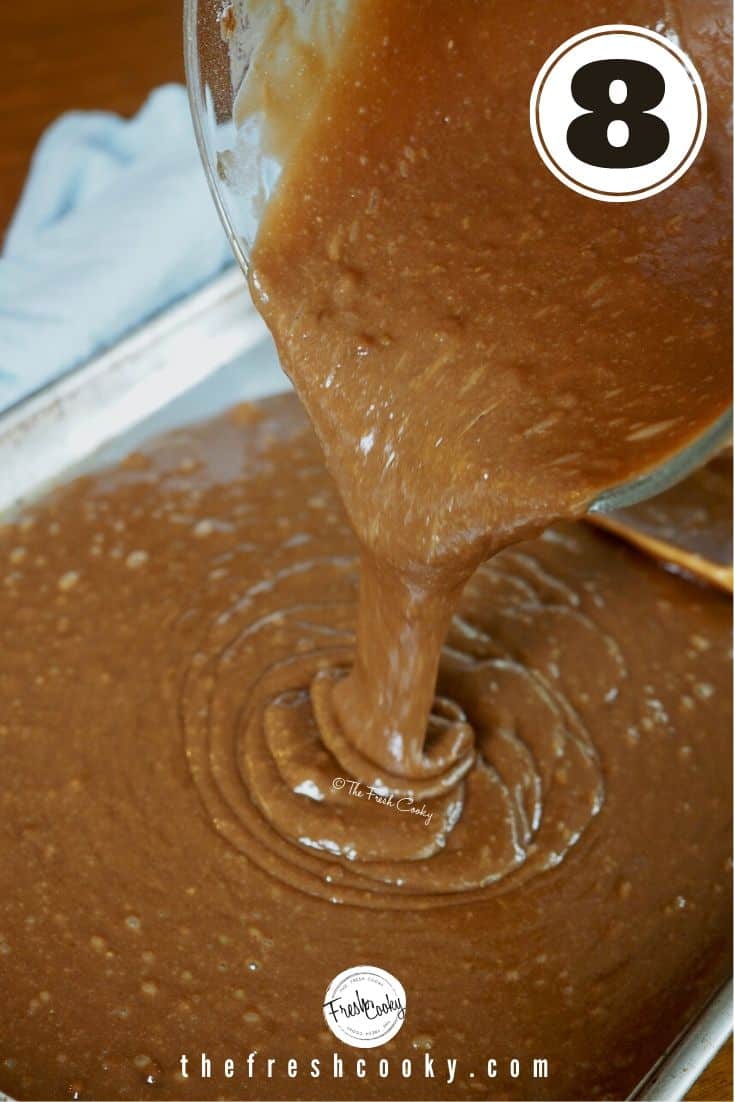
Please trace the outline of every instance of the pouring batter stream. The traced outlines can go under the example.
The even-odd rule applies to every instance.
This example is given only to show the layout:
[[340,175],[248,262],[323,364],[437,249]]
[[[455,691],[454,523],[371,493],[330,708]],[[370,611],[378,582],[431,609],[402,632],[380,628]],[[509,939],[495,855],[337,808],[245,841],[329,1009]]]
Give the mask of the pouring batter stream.
[[[718,50],[689,19],[676,28],[707,80],[711,122],[704,150],[684,181],[644,203],[609,206],[571,193],[548,174],[534,151],[525,120],[530,83],[517,77],[519,50],[528,57],[529,75],[565,32],[611,20],[609,5],[591,0],[569,14],[546,7],[533,13],[538,41],[528,49],[528,13],[523,5],[360,1],[350,6],[340,48],[307,121],[301,115],[275,193],[266,206],[252,256],[251,289],[275,337],[284,365],[308,410],[362,548],[357,639],[348,665],[313,680],[310,703],[325,745],[344,772],[383,791],[433,798],[454,794],[441,842],[444,847],[464,803],[462,779],[487,762],[461,702],[435,698],[441,650],[459,595],[479,564],[506,545],[529,538],[559,518],[580,516],[599,492],[659,464],[702,432],[729,402],[727,97]],[[496,865],[445,880],[446,891],[485,885],[500,876]],[[642,24],[658,20],[661,4],[641,1],[633,14]],[[723,18],[724,6],[713,1],[697,19]],[[597,788],[579,803],[591,815],[601,798]],[[246,117],[252,83],[240,92],[240,117]]]

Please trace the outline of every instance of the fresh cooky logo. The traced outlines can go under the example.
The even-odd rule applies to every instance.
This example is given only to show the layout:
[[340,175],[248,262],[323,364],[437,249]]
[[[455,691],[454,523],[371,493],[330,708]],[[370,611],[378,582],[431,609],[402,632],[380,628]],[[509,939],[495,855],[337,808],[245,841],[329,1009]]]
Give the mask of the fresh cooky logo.
[[406,1010],[406,995],[402,984],[389,972],[372,965],[351,967],[340,973],[329,985],[325,994],[323,1009],[325,1020],[332,1033],[340,1040],[354,1047],[363,1048],[373,1048],[384,1044],[397,1034],[404,1022]]
[[631,25],[605,25],[588,30],[567,40],[547,59],[534,84],[530,106],[530,128],[539,155],[553,174],[570,188],[582,194],[605,202],[627,202],[646,198],[671,186],[689,169],[701,147],[707,124],[707,103],[702,83],[691,61],[674,42],[653,30]]

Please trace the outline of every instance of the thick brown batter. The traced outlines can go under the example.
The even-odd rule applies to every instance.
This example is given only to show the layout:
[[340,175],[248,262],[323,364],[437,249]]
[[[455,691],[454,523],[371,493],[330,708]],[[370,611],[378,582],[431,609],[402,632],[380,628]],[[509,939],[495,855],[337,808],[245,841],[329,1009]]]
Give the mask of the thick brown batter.
[[[310,431],[290,398],[161,445],[156,456],[70,489],[2,536],[8,568],[1,620],[7,661],[0,688],[10,707],[0,735],[8,777],[1,828],[0,967],[13,1004],[2,1011],[9,1048],[3,1071],[10,1092],[206,1097],[243,1095],[244,1053],[276,1057],[279,1072],[252,1088],[258,1097],[623,1097],[727,972],[729,606],[722,593],[671,575],[611,537],[572,522],[601,490],[657,464],[709,426],[729,402],[727,6],[720,0],[686,6],[697,20],[652,0],[628,3],[625,19],[675,30],[705,79],[711,112],[705,148],[683,182],[644,203],[611,208],[568,192],[540,164],[527,133],[527,95],[542,60],[569,34],[621,14],[600,0],[571,5],[356,0],[336,64],[320,74],[318,110],[299,114],[283,174],[256,241],[250,282],[316,430],[360,545],[352,538]],[[365,959],[394,971],[408,988],[409,1020],[381,1056],[460,1060],[456,1079],[369,1079],[286,1078],[285,1059],[330,1061],[334,1044],[321,1025],[321,994],[336,972]],[[179,1054],[204,1051],[216,1062],[235,1058],[238,1078],[176,1078]],[[516,1057],[521,1071],[487,1080],[486,1059]],[[532,1059],[549,1059],[550,1078],[533,1080]],[[344,780],[373,788],[361,802]]]
[[[691,54],[706,83],[711,118],[704,149],[684,181],[646,202],[614,205],[591,201],[559,185],[535,154],[527,122],[529,89],[542,62],[557,45],[581,28],[619,21],[619,6],[600,0],[569,4],[358,0],[350,5],[344,39],[306,122],[298,115],[291,145],[283,138],[289,102],[262,100],[278,149],[287,151],[283,172],[263,219],[252,256],[251,287],[312,420],[363,550],[356,665],[334,689],[322,735],[347,770],[394,791],[449,792],[473,764],[473,733],[447,715],[427,729],[442,639],[462,587],[477,565],[500,547],[539,531],[556,517],[579,515],[599,491],[653,466],[699,434],[730,402],[729,299],[729,4],[722,0],[673,7],[658,0],[637,0],[626,7],[626,21],[667,28]],[[253,82],[245,82],[237,107],[242,124],[253,104]],[[271,26],[274,37],[299,34],[284,12]],[[454,869],[443,884],[447,890],[468,886]]]
[[[563,795],[570,788],[588,800],[602,783],[605,802],[560,865],[510,891],[453,906],[394,910],[398,889],[374,876],[367,847],[378,833],[379,866],[399,876],[405,839],[434,838],[435,822],[413,828],[412,814],[344,798],[325,805],[317,826],[351,828],[362,852],[350,862],[274,833],[274,810],[260,815],[253,806],[249,769],[272,760],[251,743],[251,716],[288,685],[303,686],[318,663],[349,665],[354,651],[358,571],[356,545],[311,431],[294,399],[286,397],[164,440],[114,471],[76,483],[0,534],[1,754],[0,873],[0,1087],[16,1097],[218,1098],[622,1098],[727,972],[729,936],[729,602],[723,593],[673,576],[630,547],[584,524],[554,526],[543,538],[503,552],[476,574],[463,596],[442,655],[440,684],[467,713],[497,772],[485,818],[473,824],[500,859],[511,817],[530,824],[535,804],[557,824],[577,806]],[[322,993],[336,972],[363,959],[387,967],[407,986],[408,1018],[399,1036],[368,1058],[368,1079],[354,1075],[357,1055],[324,1032]],[[338,766],[315,753],[307,760],[278,756],[279,775],[257,790],[274,807],[291,796],[295,771],[314,778],[341,775]],[[331,906],[320,895],[349,893],[368,906]],[[549,1059],[549,1079],[533,1080],[533,1058]],[[280,710],[304,708],[300,690],[281,700]],[[344,1058],[344,1080],[332,1079],[332,1052]],[[202,1050],[212,1059],[212,1079],[198,1077]],[[259,1052],[254,1080],[246,1079],[246,1055]],[[401,1079],[399,1058],[414,1060],[413,1078]],[[391,1058],[391,1077],[380,1081],[376,1061]],[[190,1055],[190,1079],[178,1077],[180,1054]],[[459,1060],[454,1084],[447,1084],[446,1059]],[[264,1058],[277,1058],[273,1081],[265,1079]],[[299,1078],[287,1078],[287,1058],[299,1060]],[[236,1077],[224,1079],[223,1060],[235,1059]],[[308,1076],[311,1058],[322,1060],[320,1079]],[[496,1080],[486,1078],[486,1060],[498,1059]],[[520,1078],[510,1078],[509,1059],[520,1060]],[[427,1054],[438,1078],[423,1078]]]

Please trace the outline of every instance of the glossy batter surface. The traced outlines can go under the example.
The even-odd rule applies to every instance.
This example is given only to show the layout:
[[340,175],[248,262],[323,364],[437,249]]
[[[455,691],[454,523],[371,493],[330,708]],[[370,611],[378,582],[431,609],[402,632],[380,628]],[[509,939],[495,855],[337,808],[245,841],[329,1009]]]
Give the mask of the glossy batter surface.
[[[612,537],[573,523],[599,491],[656,465],[712,423],[730,401],[727,5],[630,2],[627,20],[663,24],[691,53],[707,84],[711,122],[700,158],[678,185],[646,202],[612,210],[567,191],[542,166],[527,134],[528,91],[545,56],[579,26],[617,21],[613,5],[355,0],[335,63],[320,73],[318,110],[298,114],[288,160],[255,242],[250,283],[315,428],[342,507],[313,434],[292,397],[238,413],[63,493],[4,536],[2,761],[7,774],[0,825],[0,917],[5,1081],[11,1093],[203,1098],[242,1096],[244,1053],[276,1058],[277,1074],[252,1086],[258,1097],[581,1098],[624,1097],[728,972],[730,606],[722,593],[671,575]],[[379,1055],[396,1059],[393,1079],[335,1080],[320,1006],[327,983],[342,969],[367,959],[397,974],[408,991],[408,1023]],[[176,1077],[181,1052],[236,1058],[237,1079]],[[398,1059],[460,1061],[456,1079],[399,1078]],[[487,1059],[519,1060],[519,1074],[486,1078]],[[533,1058],[549,1060],[549,1079],[533,1079]],[[289,1057],[303,1069],[297,1083],[285,1077]]]
[[[70,486],[0,533],[3,585],[0,600],[3,789],[0,795],[0,1087],[15,1097],[258,1098],[562,1098],[623,1097],[727,973],[729,944],[729,601],[721,592],[673,576],[628,546],[583,524],[562,524],[482,566],[462,597],[441,656],[440,687],[467,713],[494,780],[467,837],[483,831],[502,879],[477,898],[452,892],[446,907],[430,880],[432,862],[486,860],[457,850],[428,859],[420,896],[407,910],[395,877],[418,867],[417,838],[436,844],[436,820],[326,792],[323,802],[293,793],[298,780],[345,775],[324,749],[291,754],[285,712],[302,715],[306,674],[352,662],[357,605],[357,549],[313,434],[294,398],[242,408],[202,429],[167,437],[116,469]],[[365,1082],[353,1074],[356,1055],[325,1032],[320,1001],[336,972],[364,958],[391,970],[406,986],[409,1011],[401,1033],[372,1057]],[[360,851],[352,861],[302,843],[290,833],[296,807],[305,808],[312,837],[352,838]],[[507,892],[533,866],[568,844],[573,813],[583,814],[584,830],[561,864]],[[203,1050],[213,1061],[212,1080],[179,1076],[181,1052],[197,1062]],[[515,872],[500,866],[512,820],[526,861]],[[276,697],[275,727],[250,725]],[[549,1059],[549,1079],[533,1079],[532,1058]],[[391,1059],[391,1078],[376,1077],[377,1055]],[[246,1079],[246,1054],[260,1053],[254,1080]],[[331,1077],[334,1051],[344,1059],[344,1079]],[[536,811],[542,818],[534,839],[522,838]],[[413,1078],[400,1078],[401,1058],[414,1061]],[[447,1084],[446,1059],[458,1059],[455,1081]],[[262,1071],[265,1057],[277,1058],[272,1081]],[[286,1059],[299,1061],[298,1079],[287,1078]],[[221,1069],[229,1056],[238,1070],[229,1082]],[[423,1077],[426,1056],[434,1060],[435,1080]],[[251,774],[268,774],[258,792],[255,800]],[[605,798],[595,816],[589,803],[602,788]],[[345,897],[358,906],[330,905],[326,896]],[[499,1062],[495,1081],[484,1072],[490,1058]],[[520,1059],[520,1078],[511,1078],[507,1062]],[[322,1061],[318,1080],[308,1074],[313,1058]],[[287,804],[285,825],[273,809]]]
[[[702,152],[681,182],[644,202],[607,205],[565,189],[545,168],[532,145],[527,101],[536,74],[550,52],[580,28],[620,22],[619,6],[600,0],[573,3],[353,0],[329,67],[320,67],[312,112],[291,117],[288,98],[255,94],[264,70],[254,63],[236,99],[236,116],[243,127],[257,104],[284,167],[265,209],[252,254],[251,289],[312,420],[362,548],[361,595],[355,664],[331,689],[321,681],[312,686],[318,729],[345,769],[387,791],[445,797],[445,824],[465,803],[457,782],[473,770],[478,742],[464,716],[435,710],[439,652],[462,589],[476,567],[503,546],[538,533],[555,519],[581,515],[599,492],[651,469],[701,434],[730,403],[730,10],[724,0],[672,5],[656,0],[636,0],[626,7],[626,21],[665,30],[691,55],[707,86],[709,125]],[[432,874],[443,891],[483,886],[514,859],[516,825],[485,863],[432,862]],[[300,90],[316,60],[298,51],[302,29],[288,4],[278,3],[266,23],[271,40],[294,52]],[[573,820],[562,812],[558,828],[574,836],[595,807],[593,759],[586,758]],[[257,19],[263,4],[242,2],[239,20]],[[469,779],[467,799],[491,782],[475,773]],[[324,4],[307,7],[316,22]]]

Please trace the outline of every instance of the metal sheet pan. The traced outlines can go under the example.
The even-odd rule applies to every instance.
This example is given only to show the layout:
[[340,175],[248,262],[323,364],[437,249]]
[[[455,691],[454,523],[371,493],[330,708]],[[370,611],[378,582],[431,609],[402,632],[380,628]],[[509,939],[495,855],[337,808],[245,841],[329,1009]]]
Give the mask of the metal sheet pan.
[[[235,402],[253,399],[289,389],[265,326],[250,303],[240,271],[231,271],[108,350],[0,415],[0,521],[9,518],[18,506],[78,472],[116,461],[151,435],[212,415]],[[660,1059],[630,1096],[636,1100],[681,1100],[733,1030],[732,982],[713,995],[712,1001]]]

